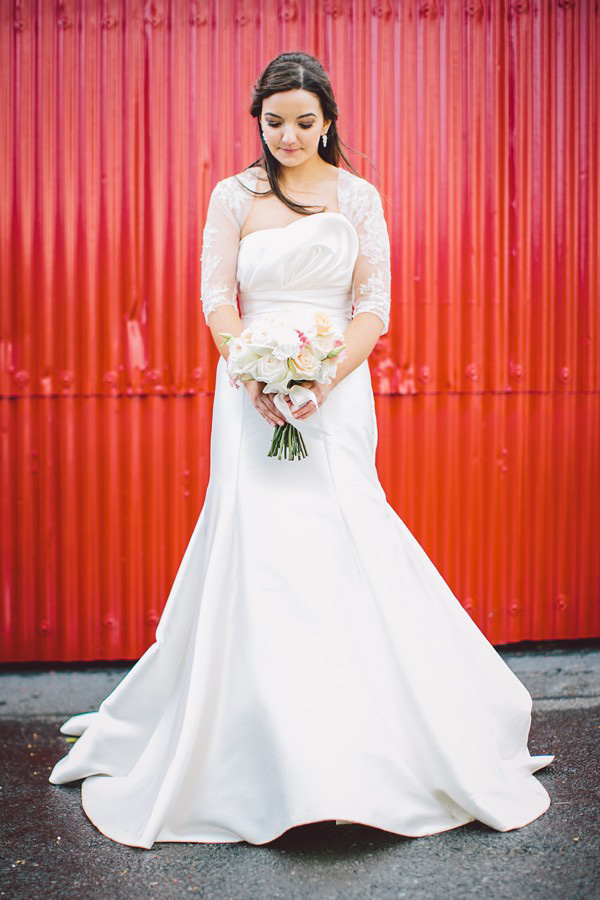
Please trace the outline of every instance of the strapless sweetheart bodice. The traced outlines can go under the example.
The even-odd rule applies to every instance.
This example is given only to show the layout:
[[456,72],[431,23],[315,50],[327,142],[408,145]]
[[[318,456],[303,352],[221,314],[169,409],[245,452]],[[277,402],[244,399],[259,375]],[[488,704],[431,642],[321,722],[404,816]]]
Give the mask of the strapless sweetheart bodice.
[[306,216],[282,227],[262,229],[250,233],[241,239],[238,254],[237,275],[241,316],[245,326],[252,319],[265,315],[276,315],[282,311],[291,311],[300,320],[318,310],[328,313],[335,325],[344,328],[352,317],[352,274],[359,250],[359,239],[353,224],[340,212],[325,212]]

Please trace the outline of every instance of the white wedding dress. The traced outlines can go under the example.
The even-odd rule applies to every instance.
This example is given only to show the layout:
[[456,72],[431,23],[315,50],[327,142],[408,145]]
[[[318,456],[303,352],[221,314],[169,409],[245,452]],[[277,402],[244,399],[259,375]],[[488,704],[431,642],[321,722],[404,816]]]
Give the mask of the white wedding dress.
[[[293,826],[323,820],[361,823],[410,837],[434,834],[478,820],[501,832],[525,826],[549,809],[550,797],[533,773],[552,762],[554,755],[530,756],[527,745],[533,704],[529,693],[471,619],[411,532],[387,502],[375,468],[377,426],[369,366],[366,360],[336,386],[302,428],[309,456],[293,461],[267,456],[274,430],[253,407],[246,389],[231,386],[222,357],[218,358],[211,439],[210,477],[205,501],[171,589],[152,644],[97,710],[69,717],[60,732],[80,736],[48,777],[56,785],[80,779],[84,812],[103,834],[120,843],[148,849],[159,841],[267,843]],[[254,231],[239,240],[240,229],[253,199],[232,175],[218,183],[211,196],[203,238],[202,302],[206,317],[221,303],[239,303],[244,325],[285,307],[301,316],[324,309],[341,328],[362,311],[377,314],[387,332],[389,309],[389,242],[379,194],[369,182],[341,168],[338,181],[339,210],[299,218],[285,227]],[[257,184],[251,169],[237,176],[246,184]]]

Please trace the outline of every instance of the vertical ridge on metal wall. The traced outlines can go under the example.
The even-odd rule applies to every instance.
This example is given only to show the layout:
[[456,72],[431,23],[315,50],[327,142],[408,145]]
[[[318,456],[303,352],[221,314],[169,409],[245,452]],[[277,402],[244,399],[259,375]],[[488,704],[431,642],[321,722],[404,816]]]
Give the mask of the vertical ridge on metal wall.
[[340,113],[338,125],[350,163],[381,192],[392,244],[392,325],[370,356],[379,427],[378,469],[390,503],[411,528],[460,600],[492,642],[597,636],[600,632],[599,461],[599,80],[600,12],[594,0],[557,0],[537,5],[524,0],[129,0],[21,1],[0,12],[0,172],[0,345],[2,581],[0,651],[2,660],[135,659],[148,646],[202,505],[209,472],[209,439],[217,353],[200,310],[200,250],[206,204],[216,181],[247,166],[259,153],[256,123],[249,114],[252,83],[270,58],[285,50],[305,50],[319,57],[330,75]]

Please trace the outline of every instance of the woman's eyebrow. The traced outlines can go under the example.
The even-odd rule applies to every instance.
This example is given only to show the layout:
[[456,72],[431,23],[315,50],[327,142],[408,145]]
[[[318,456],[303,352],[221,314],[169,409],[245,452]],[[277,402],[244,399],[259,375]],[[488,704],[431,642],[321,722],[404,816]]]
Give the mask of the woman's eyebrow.
[[[302,118],[308,116],[316,116],[316,113],[310,112],[308,113],[302,114],[296,118]],[[265,115],[269,115],[274,116],[278,118],[282,118],[281,116],[272,112],[268,111],[266,111]]]

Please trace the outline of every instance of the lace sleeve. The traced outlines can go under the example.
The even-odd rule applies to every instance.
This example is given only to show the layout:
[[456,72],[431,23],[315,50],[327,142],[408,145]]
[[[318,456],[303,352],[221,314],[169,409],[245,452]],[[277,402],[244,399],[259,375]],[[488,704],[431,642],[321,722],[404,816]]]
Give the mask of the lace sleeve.
[[240,237],[240,227],[235,207],[231,202],[232,186],[229,179],[223,179],[216,184],[210,196],[203,233],[201,261],[201,299],[203,314],[208,325],[208,315],[218,307],[225,304],[232,305],[237,309],[237,282],[236,278],[238,253]]
[[379,192],[370,182],[363,181],[353,200],[353,221],[359,237],[360,247],[353,275],[353,318],[361,312],[371,312],[377,314],[382,320],[383,324],[382,335],[388,332],[391,297],[390,241]]

